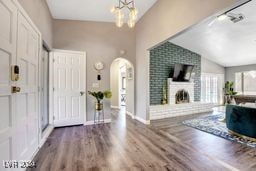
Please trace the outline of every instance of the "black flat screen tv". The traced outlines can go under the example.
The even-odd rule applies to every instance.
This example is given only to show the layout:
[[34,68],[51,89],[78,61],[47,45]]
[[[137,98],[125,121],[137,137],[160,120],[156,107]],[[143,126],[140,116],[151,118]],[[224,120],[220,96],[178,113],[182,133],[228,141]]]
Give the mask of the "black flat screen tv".
[[173,81],[180,82],[189,82],[191,77],[191,74],[194,68],[194,66],[193,65],[181,64],[175,64],[174,69],[173,77]]

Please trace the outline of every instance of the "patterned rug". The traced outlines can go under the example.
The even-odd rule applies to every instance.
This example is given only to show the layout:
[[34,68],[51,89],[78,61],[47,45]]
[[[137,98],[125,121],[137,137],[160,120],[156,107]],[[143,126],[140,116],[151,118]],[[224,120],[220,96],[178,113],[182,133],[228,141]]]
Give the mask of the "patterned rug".
[[190,127],[206,132],[220,137],[231,141],[237,142],[250,147],[256,148],[256,142],[251,141],[229,134],[228,130],[225,123],[219,120],[224,118],[224,114],[222,113],[223,114],[218,114],[200,118],[198,118],[190,120],[183,121],[183,124]]

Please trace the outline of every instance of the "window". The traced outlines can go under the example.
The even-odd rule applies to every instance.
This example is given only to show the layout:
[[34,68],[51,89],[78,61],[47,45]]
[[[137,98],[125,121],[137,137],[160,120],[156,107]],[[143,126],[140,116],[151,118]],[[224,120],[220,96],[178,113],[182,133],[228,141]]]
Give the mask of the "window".
[[235,80],[236,80],[235,84],[235,88],[236,92],[239,92],[237,93],[242,94],[242,73],[240,72],[238,73],[236,73],[235,76]]
[[223,102],[223,93],[224,75],[222,74],[217,74],[203,73],[201,79],[201,101],[203,102],[207,102],[217,104],[222,104]]
[[122,77],[122,89],[125,90],[126,88],[126,77]]
[[256,71],[246,71],[244,72],[239,72],[235,74],[235,86],[236,90],[239,94],[250,95],[256,95]]

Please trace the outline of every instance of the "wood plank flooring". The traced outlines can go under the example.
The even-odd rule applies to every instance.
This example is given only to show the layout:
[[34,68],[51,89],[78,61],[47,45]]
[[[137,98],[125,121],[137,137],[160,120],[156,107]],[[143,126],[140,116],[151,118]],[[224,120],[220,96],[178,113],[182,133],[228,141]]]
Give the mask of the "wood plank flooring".
[[149,171],[154,170],[159,171],[163,170],[172,171],[184,171],[188,170],[199,171],[210,171],[241,170],[243,171],[256,170],[256,149],[250,148],[200,131],[186,126],[182,125],[181,121],[200,116],[196,115],[155,121],[148,127],[134,120],[127,116],[121,111],[113,111],[113,122],[108,124],[89,126],[78,126],[55,129],[34,159],[38,167],[30,170],[43,171],[58,171],[60,170],[71,171],[136,171],[142,170]]

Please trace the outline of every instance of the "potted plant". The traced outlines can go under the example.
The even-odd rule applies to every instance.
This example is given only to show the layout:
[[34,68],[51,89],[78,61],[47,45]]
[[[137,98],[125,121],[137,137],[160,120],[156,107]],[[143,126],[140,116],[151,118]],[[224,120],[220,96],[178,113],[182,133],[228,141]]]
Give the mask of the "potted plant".
[[101,111],[103,109],[103,105],[102,100],[105,98],[110,99],[112,96],[112,92],[107,90],[107,91],[102,92],[102,91],[95,92],[89,91],[88,90],[89,95],[93,96],[94,97],[95,97],[97,102],[95,104],[95,108],[97,111]]
[[236,94],[237,96],[237,92],[234,91],[234,82],[230,82],[228,80],[225,84],[225,91],[226,103],[229,104],[235,104],[234,97]]

